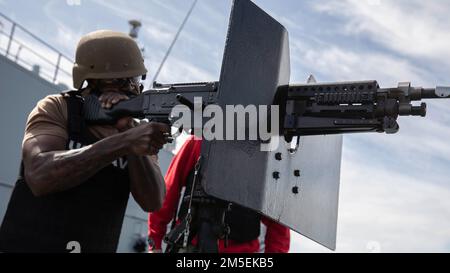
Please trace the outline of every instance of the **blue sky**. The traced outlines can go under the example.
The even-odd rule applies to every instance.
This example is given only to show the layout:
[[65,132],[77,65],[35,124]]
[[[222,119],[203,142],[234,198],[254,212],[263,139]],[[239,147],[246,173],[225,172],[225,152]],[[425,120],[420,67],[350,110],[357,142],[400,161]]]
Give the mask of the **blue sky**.
[[[396,135],[359,135],[345,136],[342,168],[337,251],[344,252],[366,252],[379,250],[385,252],[450,252],[450,145],[447,141],[450,135],[450,101],[429,102],[428,118],[400,118],[401,132]],[[327,0],[282,1],[254,0],[257,4],[286,26],[290,34],[292,82],[304,82],[309,74],[314,74],[319,81],[356,80],[377,79],[382,87],[396,86],[399,81],[412,81],[414,85],[433,87],[437,84],[450,85],[450,17],[450,4],[445,0],[390,0]],[[145,46],[150,75],[155,72],[169,44],[191,3],[185,0],[155,0],[125,1],[80,0],[80,5],[70,5],[77,0],[0,0],[0,11],[23,25],[72,58],[79,38],[84,34],[97,29],[111,29],[128,32],[127,19],[140,19],[143,23],[140,42]],[[227,0],[200,0],[159,78],[160,82],[174,82],[218,80],[219,76],[231,2]],[[327,250],[303,237],[294,234],[292,246],[293,252],[321,252]]]

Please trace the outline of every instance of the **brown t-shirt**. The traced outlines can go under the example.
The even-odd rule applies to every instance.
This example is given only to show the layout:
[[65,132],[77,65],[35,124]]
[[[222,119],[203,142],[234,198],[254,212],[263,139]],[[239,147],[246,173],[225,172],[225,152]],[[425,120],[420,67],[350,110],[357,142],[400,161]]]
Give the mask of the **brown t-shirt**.
[[[26,126],[23,143],[32,138],[43,135],[48,135],[63,138],[67,143],[68,139],[68,110],[66,101],[62,95],[50,95],[38,102],[36,106],[29,115]],[[89,126],[88,129],[96,138],[101,139],[118,133],[118,130],[112,126]],[[154,163],[157,163],[158,157],[156,156],[152,156]]]
[[[28,118],[23,143],[32,138],[42,135],[48,135],[60,137],[67,141],[68,141],[68,111],[67,104],[62,95],[50,95],[38,102],[37,106],[33,109]],[[89,126],[88,129],[96,138],[101,139],[118,133],[118,130],[112,126]]]

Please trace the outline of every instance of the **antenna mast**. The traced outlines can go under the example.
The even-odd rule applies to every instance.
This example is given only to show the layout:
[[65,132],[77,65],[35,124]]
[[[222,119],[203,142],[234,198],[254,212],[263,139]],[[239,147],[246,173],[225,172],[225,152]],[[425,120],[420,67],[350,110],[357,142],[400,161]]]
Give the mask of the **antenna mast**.
[[163,67],[173,48],[178,38],[191,15],[198,1],[199,0],[194,0],[187,14],[179,28],[178,31],[175,36],[164,57],[153,79],[152,84],[155,83]]

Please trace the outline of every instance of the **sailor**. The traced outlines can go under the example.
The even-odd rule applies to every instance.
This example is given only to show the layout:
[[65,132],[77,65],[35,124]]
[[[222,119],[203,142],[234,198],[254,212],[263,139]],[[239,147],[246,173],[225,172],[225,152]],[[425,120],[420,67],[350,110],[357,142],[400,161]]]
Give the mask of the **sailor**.
[[6,212],[0,231],[0,252],[67,252],[71,251],[86,252],[116,252],[127,203],[130,193],[144,211],[151,212],[161,208],[165,194],[165,184],[156,157],[159,151],[168,140],[170,128],[166,124],[154,123],[136,124],[131,117],[122,118],[113,126],[93,126],[85,123],[83,116],[83,97],[89,94],[97,94],[103,108],[110,108],[121,100],[125,100],[142,92],[140,81],[147,73],[142,55],[135,41],[126,34],[105,30],[89,33],[82,38],[78,45],[76,53],[76,61],[73,68],[73,82],[76,90],[49,96],[40,101],[30,114],[27,123],[23,141],[21,170]]
[[[149,214],[149,219],[148,223],[149,229],[150,252],[157,253],[162,251],[162,242],[166,232],[168,224],[173,220],[179,224],[183,221],[186,216],[188,202],[188,198],[182,198],[180,209],[177,211],[182,189],[185,186],[184,195],[186,197],[191,191],[194,179],[194,170],[200,156],[202,141],[194,136],[190,136],[177,154],[173,159],[166,174],[165,178],[167,190],[167,195],[161,210]],[[255,212],[240,206],[233,204],[230,211],[226,212],[225,223],[228,225],[230,233],[227,241],[223,240],[219,240],[218,249],[220,253],[256,253],[260,251],[260,243],[259,239],[262,225],[266,227],[264,239],[264,253],[288,253],[290,246],[290,230],[287,228]],[[181,251],[191,252],[195,252],[195,246],[199,240],[194,236],[187,249]]]

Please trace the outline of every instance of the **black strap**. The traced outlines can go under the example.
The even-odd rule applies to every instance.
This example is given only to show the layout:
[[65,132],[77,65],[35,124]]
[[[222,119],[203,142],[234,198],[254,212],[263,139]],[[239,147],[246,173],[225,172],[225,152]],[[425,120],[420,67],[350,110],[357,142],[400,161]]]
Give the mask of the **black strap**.
[[81,91],[70,91],[62,93],[63,97],[66,99],[68,112],[68,129],[69,135],[77,140],[81,140],[85,128],[85,124],[83,112],[84,99],[82,96]]

